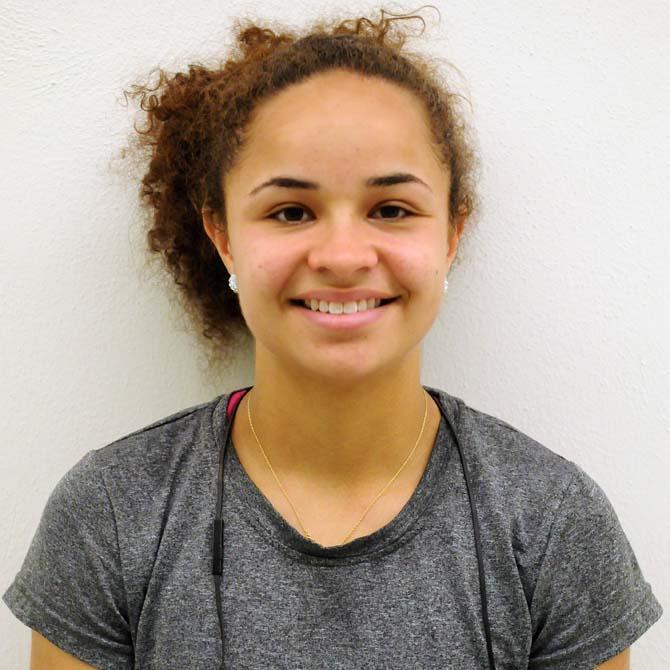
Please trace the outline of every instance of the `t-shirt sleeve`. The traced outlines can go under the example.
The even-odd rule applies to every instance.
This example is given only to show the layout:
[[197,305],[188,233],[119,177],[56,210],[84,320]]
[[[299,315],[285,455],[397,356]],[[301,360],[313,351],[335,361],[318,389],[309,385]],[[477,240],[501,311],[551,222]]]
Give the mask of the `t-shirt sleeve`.
[[20,570],[3,596],[3,600],[17,618],[64,651],[97,668],[115,670],[133,667],[133,651],[113,509],[97,463],[95,451],[90,451],[70,469],[57,484],[48,499],[37,529]]
[[529,663],[529,670],[591,670],[629,647],[662,616],[663,609],[645,580],[635,555],[610,502],[601,487],[574,462],[576,470],[555,515],[531,603],[533,638]]

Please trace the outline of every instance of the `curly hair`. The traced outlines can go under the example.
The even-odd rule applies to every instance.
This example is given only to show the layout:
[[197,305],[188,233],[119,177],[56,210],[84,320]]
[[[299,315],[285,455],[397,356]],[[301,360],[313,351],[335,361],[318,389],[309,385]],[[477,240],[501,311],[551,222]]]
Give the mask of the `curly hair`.
[[367,18],[318,20],[301,33],[268,24],[258,25],[247,19],[233,21],[234,45],[227,59],[209,67],[199,63],[190,64],[185,72],[170,74],[159,67],[151,73],[146,84],[132,84],[124,93],[127,100],[139,103],[138,115],[143,123],[134,122],[134,133],[123,154],[139,158],[144,171],[139,198],[147,214],[147,259],[161,259],[160,266],[172,276],[177,298],[206,346],[210,365],[232,360],[237,346],[250,335],[236,295],[228,288],[228,272],[206,232],[201,219],[203,207],[214,209],[225,226],[223,179],[243,148],[244,132],[257,105],[273,94],[318,72],[340,68],[383,78],[414,92],[428,113],[436,157],[449,169],[449,226],[456,215],[467,214],[469,222],[478,206],[475,174],[478,164],[468,127],[459,111],[459,95],[442,83],[438,68],[428,57],[403,50],[408,34],[394,29],[393,21],[417,18],[425,23],[420,15],[390,15],[382,9],[378,23]]

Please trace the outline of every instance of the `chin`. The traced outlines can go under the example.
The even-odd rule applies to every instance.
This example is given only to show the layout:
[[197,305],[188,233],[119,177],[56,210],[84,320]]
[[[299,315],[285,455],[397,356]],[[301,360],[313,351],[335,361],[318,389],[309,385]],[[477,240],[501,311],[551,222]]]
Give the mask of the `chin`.
[[[312,356],[307,360],[301,359],[298,363],[304,372],[304,375],[325,384],[344,388],[363,383],[372,378],[387,375],[394,369],[399,369],[403,367],[403,357],[385,359],[377,349],[373,357],[369,349],[370,341],[367,346],[359,347],[357,351],[347,351],[345,346],[338,352],[335,344],[332,351],[328,351],[328,346],[322,345],[322,351]],[[309,350],[305,348],[305,353],[309,356]]]

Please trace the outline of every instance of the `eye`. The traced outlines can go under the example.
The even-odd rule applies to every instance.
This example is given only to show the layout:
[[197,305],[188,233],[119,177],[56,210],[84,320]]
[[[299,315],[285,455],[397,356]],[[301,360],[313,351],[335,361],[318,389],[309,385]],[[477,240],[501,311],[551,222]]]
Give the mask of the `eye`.
[[285,207],[267,216],[267,218],[275,219],[283,223],[289,223],[296,224],[301,223],[304,221],[297,220],[291,219],[293,220],[285,221],[280,219],[276,219],[276,217],[285,212],[289,212],[296,213],[307,211],[302,207],[293,205],[291,206]]
[[[405,212],[407,215],[399,218],[405,218],[412,215],[412,212],[405,208],[398,205],[390,204],[386,204],[379,207],[378,210],[384,209],[399,210]],[[390,218],[398,218],[398,217],[387,217]]]
[[[290,205],[292,206],[285,207],[267,216],[267,218],[275,219],[283,223],[288,223],[297,224],[305,222],[303,221],[291,219],[287,221],[285,220],[275,218],[285,212],[290,212],[297,213],[307,211],[305,208],[295,205]],[[384,209],[387,210],[399,210],[405,212],[405,216],[400,217],[394,216],[381,218],[389,218],[393,219],[402,218],[413,215],[411,211],[398,205],[390,204],[386,204],[379,207],[375,211]]]

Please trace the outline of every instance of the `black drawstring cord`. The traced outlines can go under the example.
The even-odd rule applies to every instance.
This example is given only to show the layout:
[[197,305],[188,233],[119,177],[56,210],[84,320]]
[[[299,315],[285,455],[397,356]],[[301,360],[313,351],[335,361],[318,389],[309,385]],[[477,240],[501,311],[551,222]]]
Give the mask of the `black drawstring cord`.
[[488,614],[488,609],[484,567],[482,557],[479,521],[475,503],[472,496],[469,471],[458,438],[457,440],[456,432],[439,399],[431,393],[453,435],[458,451],[464,475],[471,511],[478,566],[479,581],[482,615],[485,632],[488,659],[488,663],[490,670],[495,670],[495,665]]
[[[232,394],[228,398],[228,403],[226,407],[226,428],[223,441],[220,445],[219,456],[217,486],[217,501],[213,528],[212,571],[214,578],[216,604],[220,630],[221,642],[221,659],[220,670],[224,670],[224,633],[221,584],[223,567],[223,549],[224,531],[223,510],[223,489],[224,473],[223,468],[231,430],[236,412],[242,398],[235,405],[229,418],[228,413],[228,407]],[[253,386],[244,388],[246,394]]]

